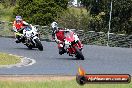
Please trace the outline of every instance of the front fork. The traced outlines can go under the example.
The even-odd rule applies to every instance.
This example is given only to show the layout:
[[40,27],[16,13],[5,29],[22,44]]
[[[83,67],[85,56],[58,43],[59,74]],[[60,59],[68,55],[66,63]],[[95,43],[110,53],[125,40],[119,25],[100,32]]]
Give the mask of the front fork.
[[83,43],[82,45],[81,41],[78,40],[75,45],[74,43],[70,48],[69,51],[71,52],[70,55],[71,56],[73,56],[75,54],[76,56],[76,51],[75,47],[78,47],[81,52],[83,48]]
[[80,50],[82,50],[84,45],[82,44],[80,40],[77,41],[77,42]]
[[83,47],[83,45],[79,39],[76,43],[77,44],[70,45],[72,46],[65,47],[65,45],[61,43],[59,45],[58,43],[58,48],[64,48],[67,52],[69,55],[69,56],[73,56],[73,54],[76,54],[75,46],[77,46],[80,50],[81,51]]

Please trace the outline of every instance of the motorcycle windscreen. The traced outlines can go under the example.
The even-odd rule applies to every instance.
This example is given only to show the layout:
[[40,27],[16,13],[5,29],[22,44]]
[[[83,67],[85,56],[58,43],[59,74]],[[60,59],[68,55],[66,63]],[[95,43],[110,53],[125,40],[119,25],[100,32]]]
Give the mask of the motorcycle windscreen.
[[72,32],[68,32],[66,33],[65,34],[65,40],[70,41],[68,42],[73,42],[75,39],[73,35],[75,34]]
[[31,31],[33,29],[31,27],[27,26],[25,28],[26,31]]

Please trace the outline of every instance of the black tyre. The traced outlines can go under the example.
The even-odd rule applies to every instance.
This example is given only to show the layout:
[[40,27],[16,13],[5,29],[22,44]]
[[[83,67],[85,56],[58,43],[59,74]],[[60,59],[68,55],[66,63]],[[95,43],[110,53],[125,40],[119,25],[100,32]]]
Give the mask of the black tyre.
[[36,42],[37,48],[41,51],[43,51],[43,47],[39,39],[38,38],[34,40]]
[[79,59],[84,60],[84,57],[82,53],[78,48],[79,47],[75,47],[76,51],[76,57]]

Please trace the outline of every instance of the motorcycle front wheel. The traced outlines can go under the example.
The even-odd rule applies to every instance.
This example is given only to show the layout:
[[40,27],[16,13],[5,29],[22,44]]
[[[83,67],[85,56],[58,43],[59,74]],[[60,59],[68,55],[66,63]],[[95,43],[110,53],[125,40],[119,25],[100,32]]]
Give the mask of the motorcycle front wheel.
[[43,46],[38,38],[34,39],[34,40],[36,43],[37,48],[41,51],[43,51]]
[[75,47],[76,53],[76,57],[79,59],[84,60],[84,57],[82,53],[76,45]]

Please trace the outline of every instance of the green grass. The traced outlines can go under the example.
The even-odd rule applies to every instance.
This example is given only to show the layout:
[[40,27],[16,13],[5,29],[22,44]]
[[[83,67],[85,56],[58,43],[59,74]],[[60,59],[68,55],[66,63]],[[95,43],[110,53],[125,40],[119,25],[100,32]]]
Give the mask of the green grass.
[[6,36],[13,37],[14,35],[14,34],[11,30],[7,29],[3,29],[5,30],[0,30],[0,36],[4,36],[2,37]]
[[[0,53],[0,65],[7,65],[19,63],[21,61],[20,57],[14,55],[10,55],[5,53]],[[0,88],[1,88],[1,87],[0,86]]]
[[82,86],[78,85],[75,80],[67,81],[62,81],[58,80],[60,81],[44,81],[40,82],[36,81],[23,82],[19,82],[18,80],[18,82],[14,81],[0,81],[0,88],[132,88],[132,83],[128,84],[86,84]]
[[0,5],[0,22],[3,21],[5,21],[5,23],[0,23],[0,36],[13,36],[14,35],[13,32],[12,33],[10,29],[12,29],[12,24],[8,22],[10,22],[11,21],[13,13],[14,6],[5,8],[1,3]]
[[4,5],[3,7],[1,3],[0,5],[0,21],[10,21],[12,19],[13,11],[14,7],[15,8],[14,6],[5,8]]

